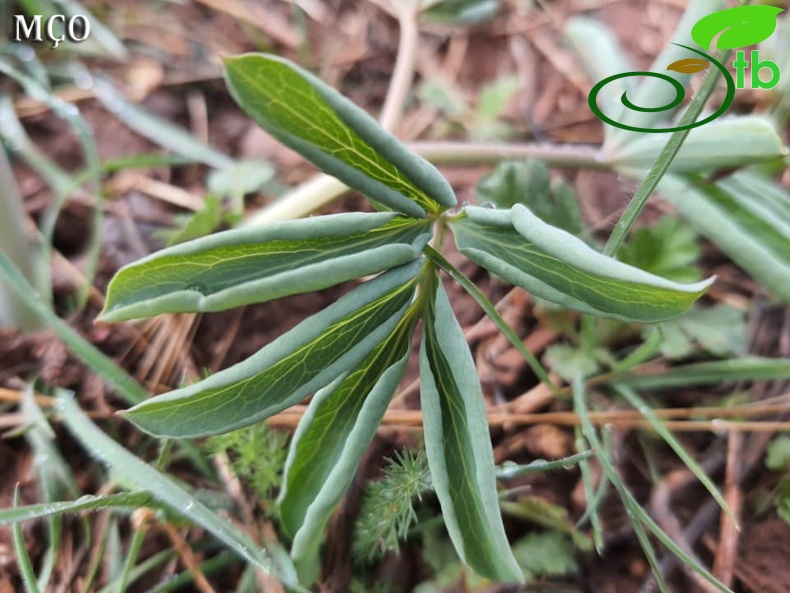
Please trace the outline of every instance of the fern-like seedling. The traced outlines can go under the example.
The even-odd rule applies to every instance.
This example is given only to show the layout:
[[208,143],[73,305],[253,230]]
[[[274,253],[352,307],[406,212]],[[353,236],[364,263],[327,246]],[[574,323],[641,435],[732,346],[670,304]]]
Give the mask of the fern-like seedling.
[[223,453],[227,455],[237,476],[250,486],[261,500],[271,499],[281,486],[287,450],[288,434],[269,428],[266,424],[260,423],[236,431],[212,437],[207,442],[207,449],[213,454]]
[[422,450],[405,449],[395,453],[394,458],[387,459],[387,465],[380,480],[372,481],[366,487],[360,512],[356,523],[353,549],[355,558],[361,561],[373,562],[388,552],[399,550],[399,542],[405,540],[409,530],[417,520],[414,502],[421,499],[422,494],[431,489],[429,469],[426,457]]

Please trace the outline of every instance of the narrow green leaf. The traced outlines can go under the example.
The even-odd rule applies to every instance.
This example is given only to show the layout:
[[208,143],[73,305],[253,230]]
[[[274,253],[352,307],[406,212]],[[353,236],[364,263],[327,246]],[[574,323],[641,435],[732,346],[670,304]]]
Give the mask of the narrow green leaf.
[[501,5],[501,0],[430,0],[424,3],[425,7],[421,15],[421,20],[428,22],[439,22],[452,25],[471,26],[491,19],[499,12]]
[[226,81],[232,95],[248,115],[265,130],[284,144],[297,151],[319,168],[370,198],[395,210],[411,216],[420,217],[454,206],[456,202],[452,189],[444,177],[429,163],[411,152],[366,113],[318,78],[296,65],[280,57],[264,54],[247,54],[225,60]]
[[744,172],[733,175],[714,184],[704,179],[687,180],[672,176],[664,178],[661,183],[662,196],[675,207],[692,228],[716,244],[719,249],[762,284],[775,296],[790,303],[790,193],[756,174]]
[[87,495],[73,501],[54,502],[30,505],[23,507],[17,507],[0,511],[0,525],[8,525],[31,520],[88,510],[98,510],[108,508],[116,508],[120,507],[135,508],[146,506],[159,506],[148,492],[129,492],[110,495],[93,496]]
[[299,293],[319,290],[349,280],[380,272],[415,260],[431,235],[430,222],[401,218],[389,213],[346,213],[271,224],[264,227],[231,230],[163,250],[122,268],[109,285],[105,309],[100,317],[101,321],[117,321],[169,312],[198,311],[202,312],[222,310]]
[[139,489],[150,492],[152,496],[196,524],[201,526],[226,545],[239,556],[277,577],[285,584],[299,591],[305,592],[297,583],[293,566],[285,564],[279,555],[270,555],[231,522],[224,520],[195,498],[169,477],[140,460],[100,430],[82,411],[72,396],[60,396],[59,401],[65,424],[74,437],[95,457],[124,479]]
[[[13,544],[17,559],[17,564],[27,593],[40,593],[34,569],[26,548],[24,540],[24,535],[22,531],[21,526],[17,524],[12,528],[13,538]],[[19,493],[19,485],[17,484],[14,492],[13,507],[18,509]]]
[[[721,119],[691,131],[669,168],[668,172],[678,174],[693,174],[763,163],[780,159],[787,155],[787,149],[779,135],[776,126],[770,119],[760,116],[740,116]],[[617,151],[610,161],[617,170],[638,177],[654,162],[666,144],[666,139],[656,134],[647,134]],[[733,142],[732,138],[748,138],[748,142]]]
[[[129,53],[121,40],[106,26],[88,10],[82,3],[71,0],[57,0],[62,9],[67,15],[71,17],[79,15],[85,17],[90,23],[90,35],[86,41],[91,44],[95,44],[103,51],[99,52],[106,57],[110,57],[120,61],[126,61],[129,57]],[[82,44],[70,43],[67,45],[75,49],[82,49]]]
[[[618,41],[612,30],[599,20],[582,16],[573,16],[567,20],[563,34],[564,40],[574,51],[579,61],[592,80],[596,82],[627,72],[635,70],[628,58],[627,53]],[[620,121],[625,108],[620,99],[624,92],[631,96],[635,89],[635,81],[626,77],[614,80],[605,86],[598,95],[597,101],[603,112],[609,114],[616,121]],[[614,126],[603,126],[604,144],[608,146],[609,138],[622,131]]]
[[102,378],[104,382],[116,390],[123,399],[130,403],[137,403],[147,398],[148,393],[140,384],[123,369],[84,338],[43,303],[36,291],[25,279],[21,272],[6,256],[0,249],[0,277],[27,308],[54,332],[72,352],[82,360],[84,364]]
[[711,495],[720,507],[734,524],[739,523],[720,491],[693,457],[683,446],[671,431],[667,428],[662,420],[658,417],[650,406],[632,389],[623,385],[614,385],[615,391],[623,397],[637,410],[641,413],[658,434],[673,450],[680,459]]
[[652,374],[637,370],[615,376],[608,382],[625,385],[641,390],[718,384],[731,381],[750,381],[790,379],[790,360],[777,358],[744,357],[735,359],[721,361],[697,363],[674,367]]
[[235,162],[231,158],[219,151],[205,144],[185,129],[147,112],[138,106],[130,102],[106,80],[99,78],[94,81],[93,91],[96,97],[103,105],[107,109],[131,129],[146,138],[180,155],[215,168],[220,169],[231,166]]
[[294,539],[291,553],[303,583],[313,582],[317,574],[310,574],[309,568],[315,564],[323,531],[333,511],[351,482],[359,462],[373,437],[404,372],[410,349],[416,311],[412,309],[411,313],[404,316],[391,335],[378,346],[352,371],[315,395],[294,434],[286,464],[284,483],[278,502],[283,527]]
[[542,222],[523,206],[517,205],[510,211],[506,211],[469,207],[465,209],[467,216],[451,223],[459,250],[472,260],[499,276],[541,297],[564,306],[587,313],[631,321],[652,322],[664,320],[685,312],[714,280],[688,285],[678,284],[624,264],[597,252],[572,235]]
[[732,593],[732,591],[721,583],[705,569],[691,550],[684,549],[670,538],[655,522],[640,505],[618,474],[608,456],[604,453],[605,449],[602,445],[590,420],[586,406],[584,383],[579,375],[573,382],[574,411],[578,414],[584,435],[596,456],[607,479],[611,481],[621,499],[632,522],[634,530],[647,558],[656,581],[662,591],[668,591],[651,541],[646,535],[645,528],[649,529],[675,556],[714,587],[723,593]]
[[180,437],[196,437],[228,432],[264,419],[297,403],[317,389],[325,386],[347,369],[360,361],[394,329],[412,299],[421,262],[414,262],[384,274],[358,287],[327,308],[306,320],[246,360],[195,384],[153,398],[130,409],[125,415],[143,430],[159,436]]
[[421,398],[424,423],[425,446],[433,483],[450,537],[458,554],[464,562],[481,575],[494,580],[523,582],[523,575],[511,551],[504,530],[498,503],[493,456],[483,395],[472,357],[442,284],[434,280],[435,294],[431,296],[424,319],[424,333],[420,353]]

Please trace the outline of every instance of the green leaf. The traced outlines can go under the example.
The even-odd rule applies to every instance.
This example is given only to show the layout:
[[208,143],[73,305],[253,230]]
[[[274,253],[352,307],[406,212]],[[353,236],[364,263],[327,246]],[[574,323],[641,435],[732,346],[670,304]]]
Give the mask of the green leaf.
[[119,321],[171,312],[223,310],[251,303],[262,302],[289,295],[317,290],[404,264],[417,258],[431,234],[429,222],[402,218],[390,213],[346,213],[271,224],[264,227],[231,230],[160,251],[122,268],[110,282],[105,308],[100,317],[101,321]]
[[785,434],[775,438],[769,445],[767,449],[765,464],[767,468],[775,471],[790,470],[790,434]]
[[105,79],[97,78],[94,82],[92,90],[99,102],[132,130],[144,137],[170,150],[177,154],[219,169],[231,166],[235,162],[231,158],[219,151],[207,145],[183,128],[151,114],[129,101]]
[[699,280],[700,274],[696,265],[702,253],[696,233],[676,217],[666,215],[650,226],[639,228],[619,250],[617,256],[622,262],[676,282],[694,282]]
[[[787,151],[774,123],[770,119],[760,116],[739,116],[720,119],[691,131],[669,168],[669,173],[682,174],[694,174],[764,163],[780,159],[787,155]],[[616,152],[610,161],[617,170],[635,177],[641,176],[656,159],[666,144],[666,139],[657,134],[644,134]],[[744,142],[733,142],[732,138],[749,138]]]
[[228,196],[243,195],[255,192],[261,189],[274,178],[276,171],[274,166],[267,161],[253,160],[246,160],[233,163],[221,169],[210,172],[207,181],[207,188],[212,193]]
[[705,50],[709,50],[715,37],[721,33],[716,44],[719,49],[734,49],[757,44],[772,36],[777,26],[777,15],[785,10],[770,6],[740,6],[717,12],[699,20],[692,30],[692,36],[695,42]]
[[529,158],[525,161],[505,161],[496,166],[493,172],[482,179],[477,187],[478,202],[491,202],[500,208],[510,208],[516,204],[522,204],[528,207],[543,220],[575,235],[582,231],[581,212],[574,190],[564,183],[559,183],[552,189],[550,172],[544,163],[536,159]]
[[572,541],[565,535],[557,531],[551,531],[540,533],[533,533],[524,537],[514,545],[513,552],[528,581],[534,581],[539,578],[552,576],[561,577],[573,575],[577,573],[576,551]]
[[574,347],[564,344],[554,344],[547,349],[544,358],[545,361],[551,369],[561,377],[570,380],[578,374],[585,376],[590,376],[596,373],[600,366],[598,360],[592,356],[583,349]]
[[748,338],[745,314],[741,311],[725,305],[719,305],[706,309],[695,310],[677,319],[664,323],[658,328],[649,328],[649,331],[660,331],[662,335],[660,351],[667,359],[678,359],[687,357],[699,349],[719,357],[741,356],[746,354],[748,349],[747,338]]
[[209,235],[221,225],[225,216],[222,211],[222,199],[220,195],[210,194],[205,197],[202,209],[191,214],[174,214],[175,228],[161,230],[158,235],[166,240],[168,246],[186,242]]
[[297,403],[317,389],[325,386],[347,369],[358,363],[394,329],[411,301],[422,262],[414,262],[384,274],[358,287],[319,313],[307,319],[246,360],[197,383],[153,398],[130,409],[126,417],[147,432],[160,436],[181,437],[197,437],[227,432],[267,418]]
[[121,494],[95,496],[87,495],[73,501],[55,502],[30,505],[22,507],[17,507],[0,511],[0,525],[9,525],[21,522],[88,510],[99,510],[107,508],[137,508],[147,506],[160,506],[148,492],[130,492]]
[[309,570],[315,565],[324,528],[349,485],[360,461],[373,437],[404,372],[410,349],[415,317],[413,309],[411,314],[404,316],[391,334],[353,370],[316,394],[299,424],[293,438],[286,463],[284,486],[278,499],[280,515],[284,529],[294,538],[291,553],[303,583],[312,583],[318,575]]
[[790,260],[787,255],[790,244],[790,195],[785,189],[754,173],[741,172],[714,183],[701,179],[687,180],[672,176],[665,177],[660,184],[662,196],[676,208],[690,226],[717,245],[720,250],[762,284],[775,296],[790,303]]
[[493,580],[523,582],[523,575],[510,549],[504,530],[498,503],[493,456],[483,395],[472,357],[443,287],[435,278],[435,293],[429,302],[425,315],[420,355],[421,399],[423,415],[425,444],[433,484],[440,503],[445,523],[456,551],[464,562],[479,574]]
[[370,198],[404,214],[419,217],[454,206],[456,202],[452,188],[442,175],[429,163],[411,152],[366,113],[315,76],[285,59],[265,54],[247,54],[225,60],[226,81],[232,95],[246,113],[265,130],[284,144],[301,154],[319,168]]
[[[21,525],[15,524],[12,530],[12,534],[13,544],[17,560],[17,564],[27,593],[40,593],[33,565],[27,551],[24,540],[24,536]],[[19,483],[15,488],[13,502],[13,507],[18,509],[19,495]]]
[[790,379],[790,359],[754,357],[744,357],[722,361],[696,363],[665,369],[658,373],[647,373],[643,370],[632,373],[619,374],[608,382],[626,385],[640,390],[659,389],[705,385],[713,385],[731,381],[748,381]]
[[429,22],[439,22],[456,25],[469,26],[489,20],[499,12],[500,0],[429,0],[427,9],[422,14],[422,20]]
[[484,85],[480,91],[474,115],[474,120],[471,126],[471,135],[474,140],[478,141],[493,140],[506,138],[510,135],[511,127],[498,120],[507,105],[520,87],[520,82],[517,77],[505,76]]
[[601,316],[648,323],[668,319],[685,312],[714,280],[688,285],[681,285],[648,273],[600,254],[572,235],[542,222],[525,207],[517,204],[510,212],[506,211],[469,207],[465,209],[467,216],[451,223],[459,250],[472,260],[493,273],[529,291],[539,297],[576,310]]
[[777,515],[790,525],[790,476],[785,476],[780,481],[777,490]]
[[59,400],[64,422],[71,433],[95,458],[105,464],[126,481],[151,494],[155,498],[194,523],[201,526],[245,560],[273,574],[284,583],[300,591],[305,591],[297,584],[294,568],[274,550],[263,549],[231,522],[221,518],[170,478],[136,457],[100,430],[82,411],[72,396],[61,396]]
[[482,178],[477,187],[478,202],[491,202],[499,208],[509,208],[518,203],[529,205],[549,201],[551,179],[549,170],[542,162],[536,159],[530,158],[524,161],[505,161],[497,165],[493,172]]
[[710,494],[727,516],[737,525],[738,521],[720,491],[694,458],[683,446],[673,433],[667,428],[662,420],[658,417],[650,406],[633,390],[622,385],[614,385],[615,391],[623,397],[636,409],[640,412],[656,432],[673,450],[678,457]]

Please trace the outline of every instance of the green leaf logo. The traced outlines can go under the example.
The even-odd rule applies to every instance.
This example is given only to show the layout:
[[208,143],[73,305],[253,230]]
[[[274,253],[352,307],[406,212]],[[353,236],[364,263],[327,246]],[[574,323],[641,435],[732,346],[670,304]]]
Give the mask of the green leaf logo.
[[714,13],[700,20],[693,28],[691,34],[695,42],[704,49],[709,50],[714,39],[721,33],[716,45],[720,49],[733,49],[756,44],[768,39],[775,31],[777,24],[777,16],[783,9],[770,6],[741,6]]
[[709,62],[706,60],[695,58],[687,58],[685,59],[679,60],[671,64],[667,68],[668,71],[674,71],[683,74],[691,74],[699,72],[708,67]]

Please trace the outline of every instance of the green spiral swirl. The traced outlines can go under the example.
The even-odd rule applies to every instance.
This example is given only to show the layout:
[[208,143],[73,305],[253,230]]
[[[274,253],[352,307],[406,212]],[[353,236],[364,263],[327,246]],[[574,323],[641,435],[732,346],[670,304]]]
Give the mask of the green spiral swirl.
[[617,74],[602,80],[594,86],[590,93],[588,100],[591,109],[596,116],[606,123],[624,130],[648,133],[668,133],[696,128],[711,122],[718,118],[727,111],[734,100],[736,88],[734,80],[724,65],[703,52],[681,44],[675,44],[699,55],[713,63],[723,75],[727,84],[727,94],[724,101],[719,109],[707,118],[688,125],[659,129],[634,127],[617,122],[609,117],[598,107],[597,101],[598,93],[609,83],[624,78],[635,76],[644,76],[662,79],[672,84],[676,91],[676,97],[670,104],[659,107],[651,108],[637,106],[628,99],[626,91],[621,97],[622,104],[629,110],[646,113],[669,111],[680,105],[685,97],[685,90],[682,84],[674,78],[666,74],[642,71]]

